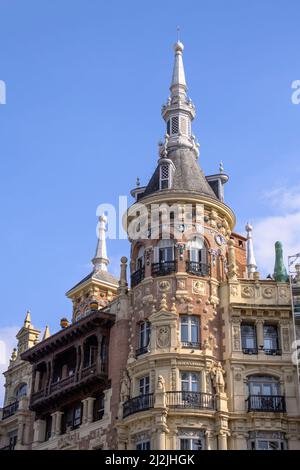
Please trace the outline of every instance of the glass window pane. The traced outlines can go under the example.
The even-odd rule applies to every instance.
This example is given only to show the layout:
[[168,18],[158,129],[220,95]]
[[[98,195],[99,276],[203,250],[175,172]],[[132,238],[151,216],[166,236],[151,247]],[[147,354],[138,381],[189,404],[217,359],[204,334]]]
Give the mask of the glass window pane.
[[188,332],[188,325],[184,324],[181,324],[181,341],[187,342],[189,341]]

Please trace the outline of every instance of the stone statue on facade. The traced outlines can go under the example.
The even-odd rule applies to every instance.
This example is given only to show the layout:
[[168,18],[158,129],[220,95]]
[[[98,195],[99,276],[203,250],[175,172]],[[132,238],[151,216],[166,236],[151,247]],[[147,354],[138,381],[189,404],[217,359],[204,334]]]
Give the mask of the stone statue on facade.
[[120,394],[121,402],[123,403],[130,398],[130,380],[129,378],[126,370],[124,370],[121,385],[121,389]]
[[218,362],[217,366],[213,368],[212,373],[213,383],[217,393],[224,393],[225,386],[224,375],[224,371],[222,366],[220,362]]
[[157,384],[157,391],[162,392],[164,393],[165,391],[165,381],[163,377],[164,376],[159,375],[158,377]]

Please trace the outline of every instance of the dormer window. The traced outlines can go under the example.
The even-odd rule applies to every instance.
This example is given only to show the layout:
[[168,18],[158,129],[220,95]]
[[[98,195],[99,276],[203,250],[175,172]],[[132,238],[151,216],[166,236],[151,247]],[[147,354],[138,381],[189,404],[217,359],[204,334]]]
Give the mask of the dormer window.
[[170,188],[170,165],[168,164],[162,164],[160,167],[160,189],[166,189]]

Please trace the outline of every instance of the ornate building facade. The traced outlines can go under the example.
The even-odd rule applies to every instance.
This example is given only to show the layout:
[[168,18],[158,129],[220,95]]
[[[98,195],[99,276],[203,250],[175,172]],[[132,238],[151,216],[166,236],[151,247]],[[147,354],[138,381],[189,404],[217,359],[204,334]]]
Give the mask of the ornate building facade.
[[[219,174],[205,176],[198,163],[199,146],[191,129],[196,109],[188,96],[182,57],[183,45],[178,41],[175,46],[174,68],[168,101],[162,108],[162,116],[166,123],[166,138],[160,143],[158,164],[148,184],[143,187],[139,185],[130,192],[135,200],[125,216],[131,250],[129,265],[125,256],[121,260],[120,280],[109,274],[105,240],[105,216],[99,218],[99,239],[91,273],[66,293],[73,304],[72,323],[63,318],[60,331],[51,336],[47,330],[42,341],[37,341],[38,332],[32,328],[33,342],[22,346],[19,339],[18,359],[12,361],[6,374],[7,391],[0,428],[1,447],[10,446],[9,434],[17,429],[16,448],[48,449],[199,450],[300,449],[300,410],[297,368],[292,359],[294,334],[290,286],[284,269],[281,243],[276,244],[276,262],[273,277],[260,279],[254,254],[251,225],[247,224],[245,237],[234,232],[235,214],[224,202],[224,186],[228,180],[221,165]],[[16,390],[23,383],[27,385],[26,404],[22,405]],[[6,408],[11,407],[10,417],[5,416]],[[127,270],[130,270],[130,289],[127,280]]]

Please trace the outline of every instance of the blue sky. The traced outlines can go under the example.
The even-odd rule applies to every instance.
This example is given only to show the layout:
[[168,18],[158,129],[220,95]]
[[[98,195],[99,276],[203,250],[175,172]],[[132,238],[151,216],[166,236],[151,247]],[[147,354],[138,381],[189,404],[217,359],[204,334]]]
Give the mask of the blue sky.
[[[181,29],[181,40],[185,43],[184,60],[189,92],[197,110],[194,131],[201,145],[200,163],[207,175],[216,172],[221,159],[231,180],[226,187],[226,201],[236,213],[238,230],[243,231],[247,219],[253,222],[258,265],[263,273],[271,272],[273,267],[273,244],[278,239],[283,239],[287,255],[300,248],[300,188],[299,183],[300,105],[293,105],[291,83],[300,78],[299,55],[300,0],[253,0],[159,1],[33,0],[0,0],[0,79],[6,82],[8,103],[0,106],[0,189],[1,229],[0,234],[1,294],[0,338],[23,321],[27,309],[31,310],[34,325],[41,328],[48,324],[52,333],[59,328],[60,317],[71,317],[71,306],[64,293],[89,272],[89,263],[95,251],[96,206],[104,202],[116,204],[119,196],[128,194],[138,176],[145,185],[157,162],[157,143],[164,133],[164,123],[160,115],[161,106],[168,97],[177,24]],[[108,241],[112,270],[117,274],[120,256],[128,253],[128,242],[124,241]]]

